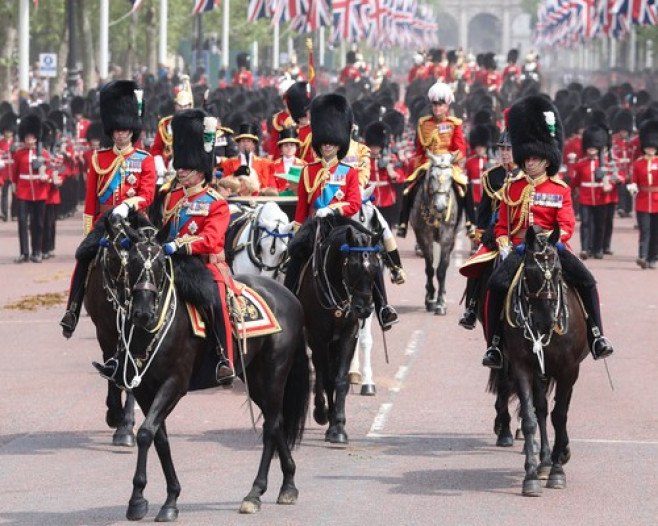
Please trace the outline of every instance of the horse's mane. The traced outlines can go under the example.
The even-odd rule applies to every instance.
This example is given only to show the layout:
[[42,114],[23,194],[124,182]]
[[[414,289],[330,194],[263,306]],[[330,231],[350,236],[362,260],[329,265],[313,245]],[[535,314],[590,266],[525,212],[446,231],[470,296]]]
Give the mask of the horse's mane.
[[212,273],[199,256],[193,256],[174,254],[172,258],[174,269],[175,282],[176,290],[181,300],[203,309],[209,308],[217,302],[218,289]]

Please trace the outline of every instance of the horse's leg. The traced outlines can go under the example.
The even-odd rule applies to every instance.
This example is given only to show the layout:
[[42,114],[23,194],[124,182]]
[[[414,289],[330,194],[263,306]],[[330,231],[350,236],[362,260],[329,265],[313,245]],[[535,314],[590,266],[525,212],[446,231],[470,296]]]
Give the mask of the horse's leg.
[[[270,466],[275,450],[278,446],[276,435],[282,433],[281,425],[282,421],[282,417],[279,410],[279,415],[275,418],[269,416],[270,412],[266,407],[262,407],[265,418],[263,425],[263,450],[257,475],[248,494],[243,500],[239,511],[243,514],[250,514],[257,513],[261,508],[261,497],[267,489],[267,483]],[[283,456],[280,452],[282,468],[285,478],[285,473]],[[265,405],[269,402],[264,401]]]
[[422,248],[425,262],[426,286],[426,290],[425,303],[426,309],[429,313],[434,310],[436,303],[434,282],[434,268],[433,266],[434,256],[433,252],[434,248],[434,244],[430,239],[429,245]]
[[180,494],[180,485],[173,463],[170,446],[166,429],[166,423],[162,422],[157,431],[154,438],[154,443],[163,471],[166,480],[167,488],[167,499],[157,514],[155,522],[172,522],[177,519],[179,512],[177,505],[177,500]]
[[[135,399],[133,393],[126,393],[125,405],[123,407],[121,420],[113,436],[113,445],[117,446],[134,447],[135,443],[134,424],[135,426],[134,411]],[[115,385],[115,389],[120,392],[121,392]],[[119,401],[121,395],[119,393]]]
[[326,425],[328,421],[328,414],[325,397],[325,375],[328,368],[326,346],[316,343],[310,345],[312,351],[311,355],[312,361],[315,371],[314,396],[314,404],[313,419],[320,425]]
[[282,424],[279,424],[275,431],[274,438],[276,442],[281,468],[283,475],[283,482],[277,500],[277,504],[292,504],[296,503],[299,493],[295,485],[294,478],[296,471],[296,466],[289,447],[286,438]]
[[524,496],[540,496],[542,489],[537,474],[537,460],[534,451],[534,437],[537,427],[537,420],[533,404],[533,395],[531,373],[519,370],[517,376],[517,391],[521,405],[522,423],[522,427],[524,436],[525,470],[522,492]]
[[333,409],[331,402],[332,397],[330,394],[330,421],[333,425],[333,432],[329,436],[329,443],[344,446],[348,445],[348,436],[345,430],[346,418],[345,407],[346,399],[349,387],[348,374],[349,365],[356,346],[355,334],[351,333],[347,339],[342,338],[338,346],[339,349],[338,364],[334,385],[335,389],[335,401]]
[[363,379],[362,383],[361,394],[369,396],[374,395],[376,390],[373,377],[371,355],[373,344],[372,327],[373,313],[366,319],[363,327],[360,332],[359,341],[359,345],[362,356],[362,365]]
[[109,427],[114,429],[118,427],[121,422],[123,417],[122,392],[113,381],[107,381],[108,389],[106,399],[106,404],[107,408],[106,415],[106,423]]
[[436,315],[446,315],[447,311],[445,295],[446,295],[445,285],[448,266],[449,266],[451,252],[450,243],[443,242],[440,244],[441,252],[436,272],[436,276],[438,284],[437,303],[434,311]]
[[496,417],[494,425],[494,432],[497,436],[496,446],[501,447],[509,447],[513,446],[514,442],[510,427],[511,419],[509,411],[510,388],[509,375],[509,362],[504,358],[503,368],[498,370],[492,370],[492,374],[495,375],[497,395],[495,405],[496,413]]
[[538,478],[545,481],[548,477],[551,465],[551,451],[548,438],[547,427],[548,403],[546,393],[547,385],[545,380],[540,379],[538,375],[534,378],[534,397],[535,408],[540,434],[540,447],[539,456],[540,464],[538,470]]
[[349,371],[349,378],[350,384],[355,385],[360,385],[362,381],[360,358],[361,353],[364,344],[364,340],[367,336],[365,332],[365,326],[359,329],[357,345],[357,349],[354,355],[350,364]]
[[566,475],[563,468],[563,464],[566,464],[570,458],[569,440],[567,430],[567,417],[574,385],[578,375],[577,369],[575,374],[569,377],[558,380],[556,387],[555,401],[554,408],[551,414],[551,418],[555,433],[555,441],[552,454],[552,466],[547,483],[547,488],[562,489],[566,488]]

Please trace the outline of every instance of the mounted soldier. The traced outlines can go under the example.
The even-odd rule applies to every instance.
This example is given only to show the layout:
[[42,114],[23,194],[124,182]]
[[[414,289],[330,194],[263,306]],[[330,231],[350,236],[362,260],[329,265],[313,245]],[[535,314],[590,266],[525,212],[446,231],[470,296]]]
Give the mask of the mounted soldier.
[[529,228],[539,227],[547,233],[559,226],[560,235],[559,256],[565,281],[577,290],[587,315],[587,339],[594,359],[604,358],[613,354],[613,347],[603,334],[600,309],[595,279],[584,265],[566,246],[576,227],[570,189],[558,176],[563,153],[563,133],[562,124],[556,108],[549,100],[541,96],[529,96],[514,104],[509,113],[509,130],[514,160],[523,170],[504,189],[497,223],[494,230],[499,256],[503,261],[494,271],[489,281],[485,318],[488,349],[483,359],[482,365],[493,368],[502,368],[501,336],[503,308],[508,291],[522,261],[525,235]]

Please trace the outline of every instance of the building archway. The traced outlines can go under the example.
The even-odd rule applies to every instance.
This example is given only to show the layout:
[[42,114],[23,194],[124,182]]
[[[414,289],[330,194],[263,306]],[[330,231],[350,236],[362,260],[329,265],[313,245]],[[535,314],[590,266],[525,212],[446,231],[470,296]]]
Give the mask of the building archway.
[[498,54],[503,52],[502,47],[503,36],[502,33],[502,23],[500,19],[494,15],[486,13],[480,13],[473,17],[468,24],[468,50],[475,54],[480,53],[493,52]]
[[457,19],[445,12],[441,12],[438,17],[438,33],[440,46],[446,50],[459,48],[459,27]]

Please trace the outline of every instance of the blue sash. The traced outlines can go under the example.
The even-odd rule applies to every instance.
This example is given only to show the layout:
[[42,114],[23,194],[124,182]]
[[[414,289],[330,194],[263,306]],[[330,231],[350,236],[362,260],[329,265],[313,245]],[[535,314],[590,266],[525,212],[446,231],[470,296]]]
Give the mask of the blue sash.
[[100,204],[106,204],[110,199],[121,183],[122,179],[122,172],[124,171],[130,173],[141,173],[141,163],[148,155],[147,153],[139,151],[134,151],[122,164],[126,164],[125,171],[121,165],[119,165],[113,174],[112,179],[105,192],[99,196],[99,200]]
[[[170,236],[173,238],[177,238],[179,233],[187,223],[191,221],[196,216],[188,213],[189,207],[189,203],[187,206],[181,207],[179,212],[177,215],[177,220],[171,221],[170,232]],[[203,194],[190,203],[210,203],[214,201],[214,198],[207,194]]]
[[[327,183],[321,192],[320,196],[314,201],[313,206],[316,209],[327,207],[333,199],[342,185]],[[335,176],[341,176],[346,175],[350,168],[350,166],[342,164],[338,164],[334,173]]]
[[105,204],[109,201],[116,190],[119,186],[122,178],[121,175],[122,166],[118,166],[112,176],[112,179],[105,192],[99,196],[100,204]]

